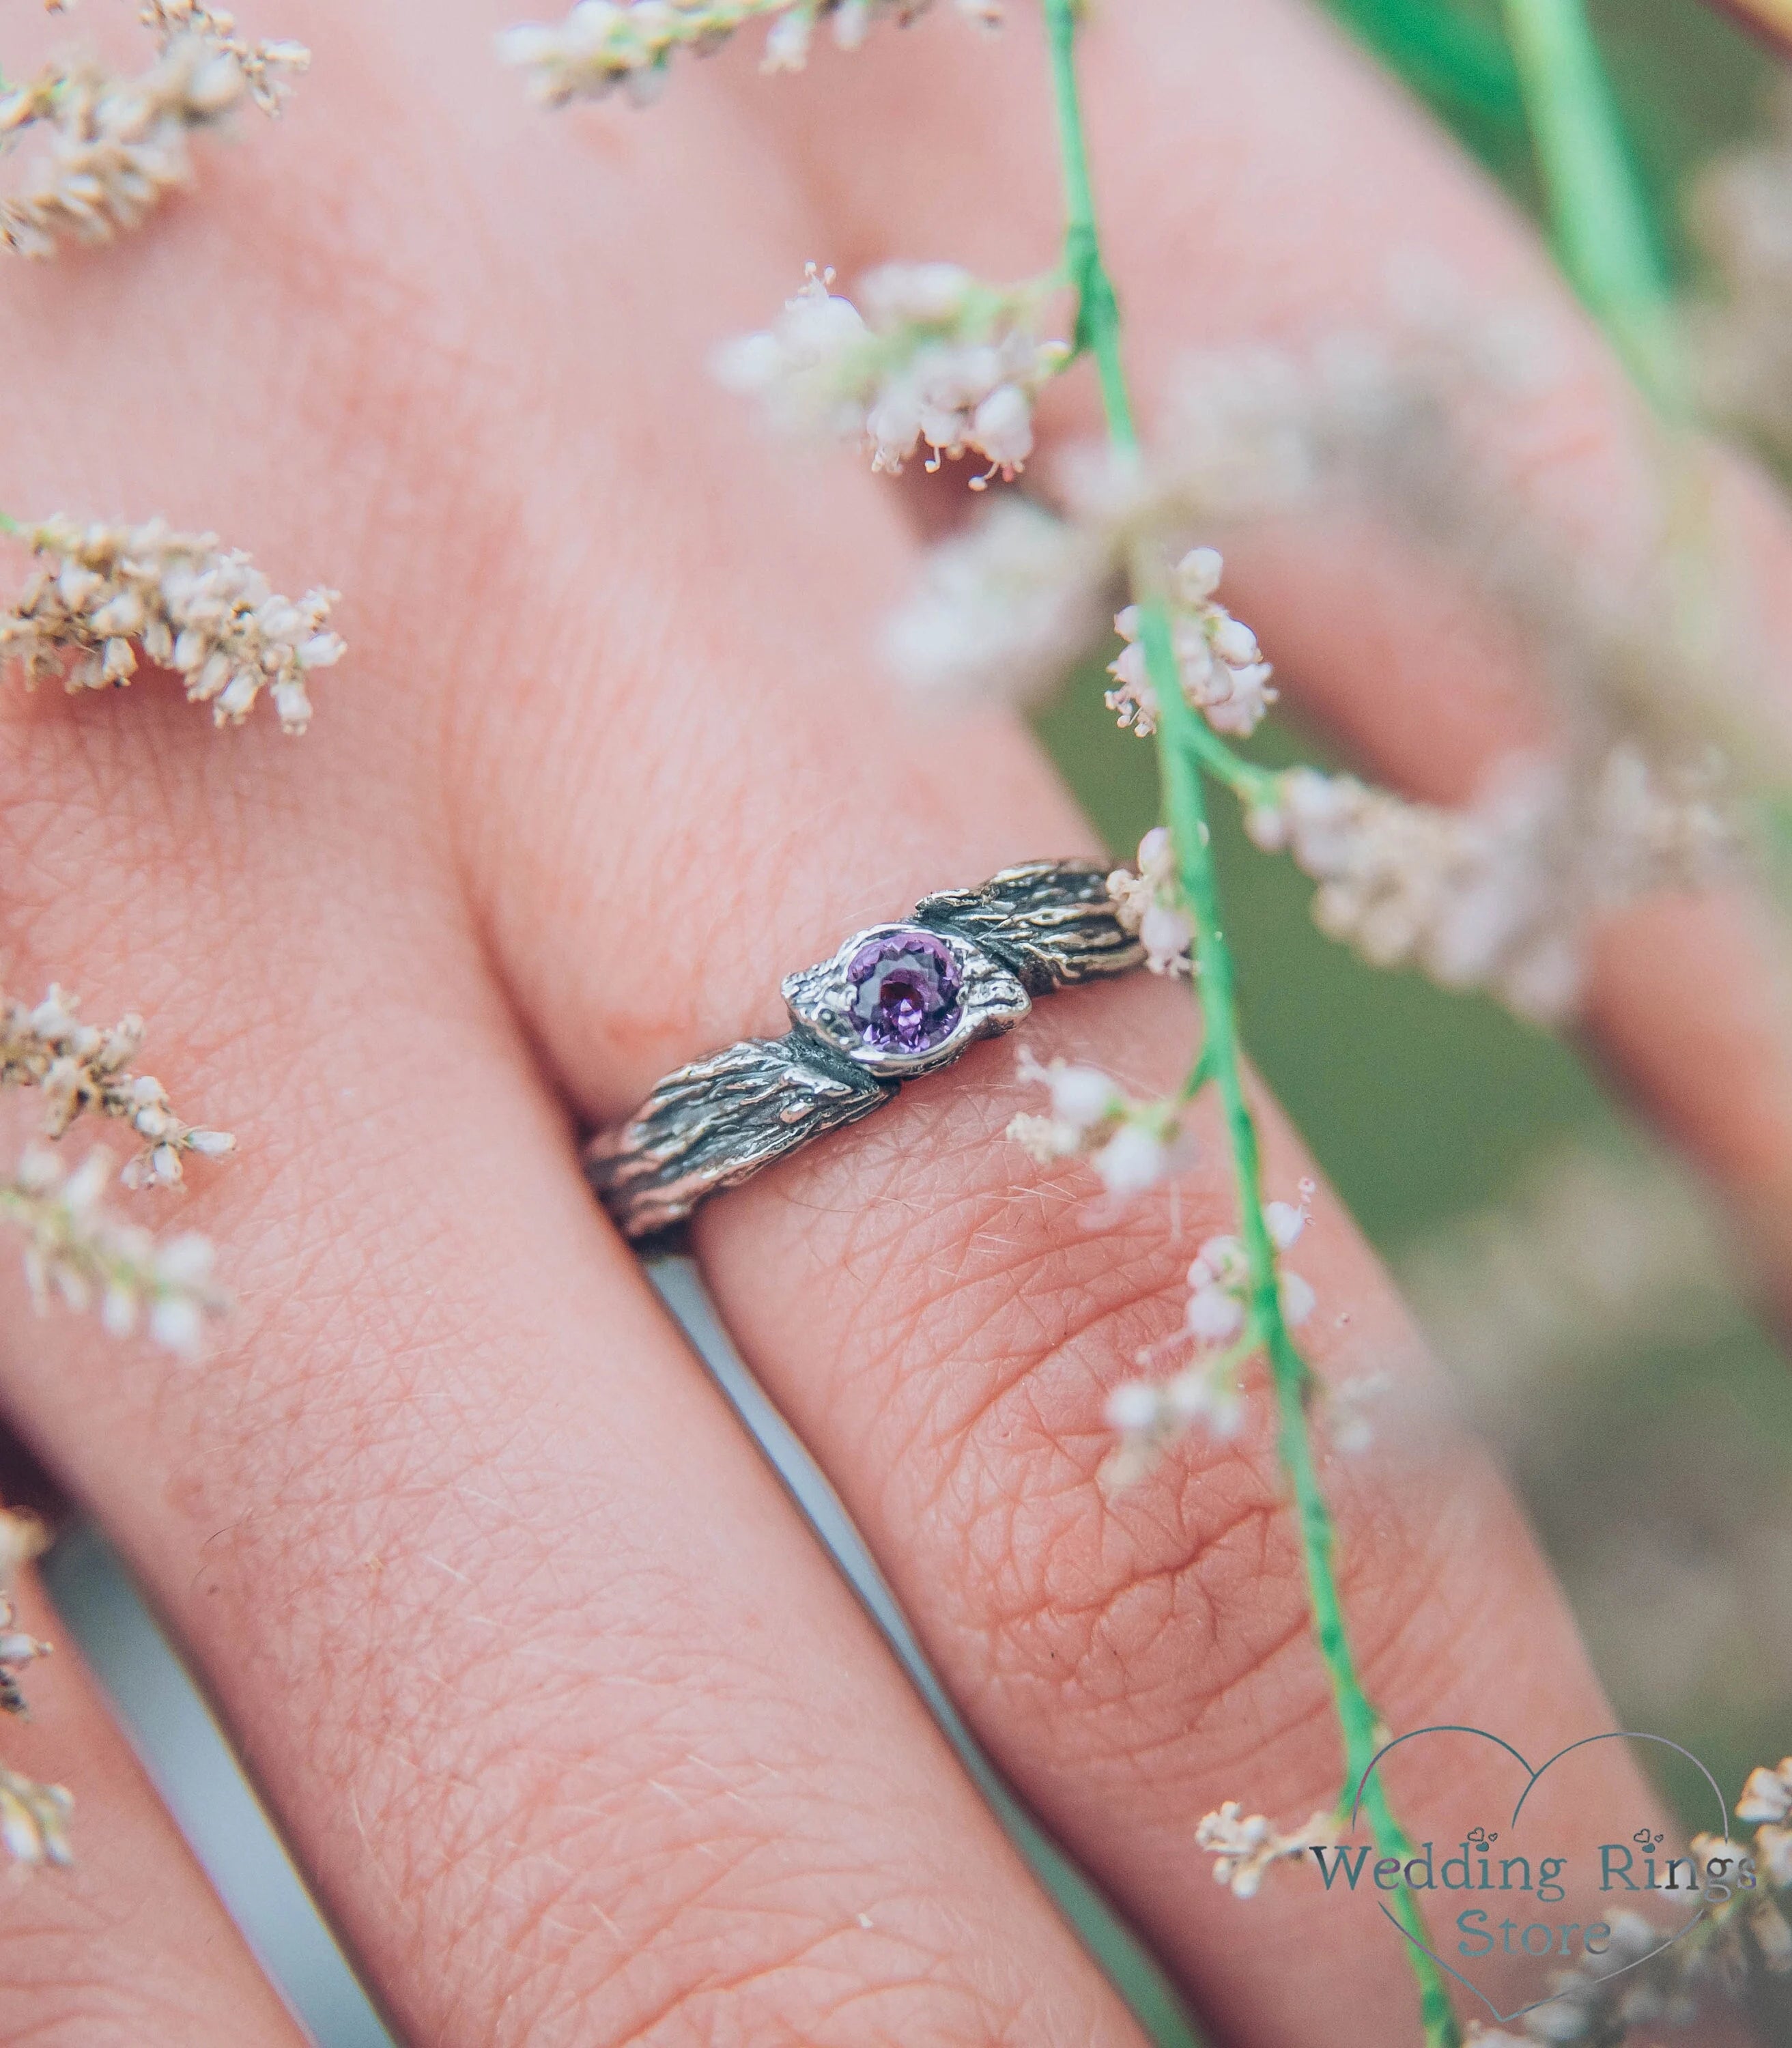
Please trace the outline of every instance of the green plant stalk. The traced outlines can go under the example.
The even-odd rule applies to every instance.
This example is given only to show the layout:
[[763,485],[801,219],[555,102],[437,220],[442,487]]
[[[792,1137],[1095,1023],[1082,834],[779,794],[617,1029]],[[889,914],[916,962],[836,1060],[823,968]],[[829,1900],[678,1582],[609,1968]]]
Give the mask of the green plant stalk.
[[[1697,438],[1697,405],[1667,267],[1623,136],[1619,114],[1582,0],[1503,0],[1506,25],[1518,68],[1559,259],[1581,299],[1612,342],[1649,405],[1660,428],[1654,451],[1662,493],[1664,551],[1676,632],[1694,656],[1724,643],[1723,601],[1711,514],[1709,471]],[[1736,761],[1748,762],[1755,739],[1733,702],[1706,692],[1702,708],[1714,716]]]
[[[1269,1359],[1278,1415],[1278,1453],[1294,1495],[1316,1637],[1334,1696],[1349,1786],[1361,1788],[1362,1802],[1379,1854],[1404,1861],[1415,1852],[1377,1778],[1361,1783],[1379,1744],[1379,1723],[1358,1677],[1336,1581],[1335,1529],[1318,1478],[1305,1413],[1312,1375],[1294,1344],[1282,1313],[1278,1264],[1265,1219],[1259,1145],[1245,1088],[1233,970],[1207,825],[1204,770],[1231,783],[1236,757],[1221,747],[1224,763],[1214,761],[1212,735],[1183,696],[1158,567],[1142,549],[1131,565],[1147,662],[1158,704],[1158,743],[1166,814],[1177,855],[1181,890],[1196,927],[1197,982],[1205,1031],[1189,1091],[1210,1078],[1220,1096],[1232,1153],[1241,1233],[1251,1270],[1251,1316]],[[1079,297],[1076,340],[1097,365],[1111,443],[1124,456],[1136,457],[1139,445],[1122,354],[1120,312],[1102,252],[1091,181],[1076,63],[1076,0],[1041,0],[1049,37],[1066,204],[1066,262]],[[1460,2038],[1439,1968],[1422,1945],[1425,1932],[1409,1891],[1394,1895],[1418,1992],[1427,2048],[1460,2048]]]
[[1692,410],[1685,363],[1676,333],[1669,275],[1627,153],[1617,110],[1582,0],[1504,0],[1504,15],[1561,262],[1584,302],[1606,330],[1656,411],[1670,425],[1689,424]]

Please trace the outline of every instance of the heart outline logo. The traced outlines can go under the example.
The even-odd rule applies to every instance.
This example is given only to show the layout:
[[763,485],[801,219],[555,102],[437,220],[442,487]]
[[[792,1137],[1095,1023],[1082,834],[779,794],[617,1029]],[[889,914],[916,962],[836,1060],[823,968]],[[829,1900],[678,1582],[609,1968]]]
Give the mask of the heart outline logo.
[[[1693,1765],[1710,1787],[1716,1805],[1723,1840],[1729,1847],[1727,1806],[1717,1782],[1701,1759],[1671,1739],[1636,1731],[1608,1731],[1569,1744],[1534,1769],[1519,1749],[1488,1731],[1462,1724],[1439,1724],[1409,1732],[1385,1744],[1366,1766],[1359,1780],[1351,1808],[1350,1825],[1354,1833],[1367,1785],[1386,1756],[1406,1743],[1431,1734],[1451,1733],[1469,1735],[1492,1743],[1511,1755],[1526,1774],[1527,1781],[1514,1807],[1508,1826],[1515,1828],[1530,1794],[1542,1778],[1561,1759],[1584,1747],[1610,1740],[1650,1742],[1673,1751]],[[1480,2000],[1500,2026],[1557,2000],[1564,1994],[1553,1993],[1503,2013],[1478,1985],[1409,1931],[1386,1904],[1378,1901],[1379,1910],[1402,1936]],[[1644,1954],[1593,1980],[1602,1985],[1641,1967],[1678,1943],[1704,1919],[1709,1909],[1701,1884],[1699,1908],[1686,1922]]]

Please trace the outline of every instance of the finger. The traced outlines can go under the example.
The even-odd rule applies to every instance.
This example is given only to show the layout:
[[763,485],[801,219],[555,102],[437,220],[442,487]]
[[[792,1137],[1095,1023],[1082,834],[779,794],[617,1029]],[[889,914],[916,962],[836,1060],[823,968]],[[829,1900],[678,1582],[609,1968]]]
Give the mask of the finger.
[[[99,1511],[192,1654],[302,1863],[403,2034],[432,2042],[1133,2039],[1125,2015],[1047,1906],[837,1580],[591,1207],[562,1111],[545,1096],[459,883],[483,720],[556,722],[556,696],[531,680],[577,673],[541,600],[545,584],[594,578],[647,634],[676,596],[687,504],[642,448],[674,394],[656,291],[625,295],[664,246],[664,223],[620,176],[573,240],[537,204],[536,119],[492,74],[476,10],[373,17],[350,6],[300,10],[322,85],[280,133],[208,168],[205,199],[99,266],[34,274],[1,309],[7,359],[39,365],[31,413],[8,429],[9,486],[33,503],[165,507],[347,588],[354,665],[302,749],[255,727],[220,740],[153,675],[126,700],[7,697],[0,710],[0,930],[10,982],[80,981],[95,1010],[145,1007],[169,1084],[237,1130],[243,1147],[180,1212],[225,1241],[241,1309],[222,1353],[198,1375],[25,1312],[22,1282],[5,1270],[0,1358],[7,1410],[80,1498]],[[716,273],[751,270],[756,213],[789,196],[723,174],[698,116],[660,204],[684,218],[714,213]],[[599,429],[583,405],[621,328],[654,374],[613,394]],[[594,476],[616,495],[587,529]]]
[[[1242,1929],[1190,1851],[1199,1816],[1233,1796],[1301,1817],[1337,1794],[1341,1764],[1266,1425],[1232,1447],[1192,1445],[1137,1505],[1110,1512],[1096,1487],[1105,1393],[1177,1319],[1181,1278],[1198,1236],[1232,1221],[1216,1134],[1177,1225],[1163,1204],[1094,1239],[1061,1189],[1038,1196],[1003,1147],[1005,1055],[994,1051],[715,1207],[700,1235],[727,1317],[848,1499],[957,1694],[1018,1783],[1154,1933],[1209,2010],[1247,2042],[1301,2039],[1321,1998],[1342,2040],[1383,2044],[1410,2027],[1411,1996],[1397,1941],[1337,1918],[1290,1922],[1273,1899]],[[921,893],[1088,841],[1030,748],[999,719],[925,728],[855,668],[873,565],[901,566],[869,480],[772,467],[742,483],[747,430],[697,389],[681,399],[729,546],[700,566],[702,597],[664,621],[646,659],[609,623],[577,692],[541,725],[494,710],[463,769],[471,882],[498,956],[544,1049],[597,1117],[619,1113],[666,1067],[743,1034],[778,1028],[778,976]],[[1608,1721],[1569,1622],[1512,1505],[1472,1452],[1445,1444],[1414,1471],[1336,1480],[1355,1623],[1374,1696],[1394,1726],[1475,1719],[1539,1753]],[[1185,1063],[1193,1026],[1185,1001],[1150,989],[1069,999],[1034,1042],[1074,1047],[1161,1087]],[[1362,1243],[1328,1212],[1319,1278],[1345,1330],[1317,1340],[1320,1369],[1346,1375],[1412,1355],[1412,1340]],[[1422,1835],[1494,1797],[1487,1777],[1472,1770],[1408,1788]],[[668,743],[643,786],[642,756],[615,743],[646,689]],[[1614,1763],[1583,1794],[1578,1825],[1642,1797],[1633,1775]],[[606,606],[591,588],[567,590],[560,638],[580,646]],[[805,572],[785,610],[766,600],[791,585],[743,535],[772,531]],[[1291,1186],[1306,1162],[1279,1128],[1271,1146],[1278,1186]],[[646,147],[654,176],[683,138],[665,131]]]
[[41,1785],[60,1785],[79,1793],[70,1832],[73,1864],[0,1866],[0,2039],[65,2048],[116,2042],[135,2048],[299,2048],[301,2033],[269,1986],[111,1719],[77,1653],[64,1641],[32,1577],[17,1588],[19,1626],[56,1646],[56,1655],[27,1670],[29,1721],[8,1720],[0,1735],[0,1767]]
[[[1411,2009],[1398,1949],[1339,1914],[1291,1924],[1270,1899],[1241,1926],[1190,1852],[1197,1821],[1228,1798],[1298,1818],[1336,1796],[1342,1770],[1266,1420],[1233,1445],[1190,1445],[1135,1500],[1110,1511],[1098,1488],[1106,1393],[1178,1324],[1184,1270],[1200,1236],[1233,1223],[1220,1135],[1207,1131],[1207,1166],[1183,1190],[1181,1225],[1162,1204],[1099,1236],[1065,1185],[1034,1193],[999,1135],[1017,1101],[995,1049],[713,1207],[699,1239],[723,1309],[758,1371],[828,1469],[902,1595],[946,1680],[1019,1787],[1151,1931],[1212,2015],[1253,2042],[1300,2039],[1321,1991],[1339,1998],[1338,2038],[1365,2044],[1402,2038]],[[1373,1697],[1394,1728],[1467,1720],[1541,1753],[1609,1721],[1567,1619],[1516,1514],[1483,1464],[1458,1445],[1416,1465],[1327,1476],[1337,1495],[1353,1625]],[[983,833],[1006,834],[1010,854],[1063,845],[1061,812],[1042,783],[1023,801],[1007,749],[953,736],[953,770],[987,769],[973,822],[936,822],[933,743],[868,722],[870,744],[805,778],[782,750],[735,752],[735,771],[775,783],[799,815],[827,820],[827,859],[801,881],[723,836],[731,808],[721,788],[694,789],[677,836],[702,873],[731,871],[756,909],[753,928],[768,959],[758,985],[858,923],[898,913],[920,890],[994,864]],[[1403,1364],[1410,1377],[1392,1404],[1429,1403],[1410,1336],[1348,1223],[1328,1208],[1314,1279],[1347,1329],[1318,1337],[1318,1369],[1343,1379]],[[1169,1085],[1187,1053],[1187,1012],[1152,987],[1063,999],[1064,1023],[1038,1020],[1032,1043],[1114,1065],[1139,1086]],[[1472,1770],[1449,1784],[1421,1783],[1409,1807],[1420,1836],[1460,1824],[1496,1794]],[[673,912],[700,957],[731,955],[731,913],[693,892]],[[615,906],[591,920],[590,960],[650,960],[647,930],[618,925]],[[609,1073],[646,1069],[634,1014],[622,1016],[594,1099],[614,1109],[622,1092]],[[1629,1775],[1613,1770],[1587,1792],[1582,1823],[1641,1796]],[[1272,1186],[1290,1189],[1307,1163],[1282,1132],[1271,1144]],[[598,987],[542,1022],[575,1016],[601,1030],[609,1014]],[[553,968],[506,923],[524,988]],[[705,1044],[688,1027],[658,1041],[666,1065]],[[767,1029],[765,999],[739,1005],[736,1030]],[[852,817],[882,820],[875,848],[852,847]],[[566,762],[575,779],[602,777],[595,745]],[[653,1001],[654,981],[638,974],[630,1003]]]
[[[1526,229],[1485,177],[1314,10],[1276,1],[1258,7],[1135,6],[1092,17],[1082,41],[1097,185],[1147,418],[1189,351],[1275,341],[1302,350],[1325,334],[1383,335],[1398,349],[1409,320],[1398,272],[1453,279],[1465,320],[1522,319],[1551,371],[1507,402],[1476,455],[1542,559],[1553,549],[1625,588],[1658,551],[1662,487],[1638,434],[1635,400]],[[1428,801],[1465,802],[1500,756],[1536,745],[1559,712],[1541,697],[1535,664],[1488,615],[1461,564],[1324,515],[1229,543],[1228,588],[1276,660],[1290,702],[1317,713],[1371,772]],[[1061,231],[1043,52],[1031,10],[1018,10],[998,39],[972,38],[944,21],[848,62],[820,55],[810,77],[778,83],[777,123],[797,126],[828,173],[837,242],[828,253],[846,272],[893,255],[947,257],[1003,278],[1045,266]],[[1792,1313],[1792,1037],[1776,952],[1747,906],[1723,891],[1685,892],[1611,918],[1594,941],[1584,1022],[1589,1043],[1669,1133],[1718,1178],[1763,1256],[1783,1312]],[[1711,514],[1717,552],[1736,572],[1725,603],[1758,623],[1766,673],[1782,705],[1792,656],[1792,531],[1772,494],[1733,469],[1721,474]],[[1093,381],[1078,375],[1057,392],[1052,431],[1080,435],[1096,424]]]

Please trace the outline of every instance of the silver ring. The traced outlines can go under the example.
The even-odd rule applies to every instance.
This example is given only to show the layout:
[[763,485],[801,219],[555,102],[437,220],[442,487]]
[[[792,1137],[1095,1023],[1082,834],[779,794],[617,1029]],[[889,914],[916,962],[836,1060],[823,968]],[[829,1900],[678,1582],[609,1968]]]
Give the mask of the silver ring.
[[641,1239],[682,1221],[708,1196],[743,1181],[819,1136],[854,1122],[896,1097],[901,1082],[950,1066],[975,1041],[1009,1030],[1030,1012],[1034,996],[1138,966],[1144,950],[1119,918],[1102,865],[1083,859],[1034,863],[1005,870],[979,888],[929,894],[909,921],[875,925],[854,934],[828,960],[787,977],[782,986],[793,1026],[779,1039],[747,1039],[669,1073],[627,1121],[592,1139],[585,1154],[587,1177],[626,1237]]

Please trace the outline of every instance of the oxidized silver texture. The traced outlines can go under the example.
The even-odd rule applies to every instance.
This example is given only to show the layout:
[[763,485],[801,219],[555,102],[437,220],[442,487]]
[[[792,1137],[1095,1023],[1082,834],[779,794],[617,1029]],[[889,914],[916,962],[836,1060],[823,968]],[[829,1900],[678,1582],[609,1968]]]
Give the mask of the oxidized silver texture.
[[[1091,861],[1039,862],[1005,870],[979,888],[936,893],[921,900],[911,920],[872,927],[851,937],[829,960],[787,977],[782,986],[793,1026],[782,1038],[746,1040],[669,1073],[626,1123],[594,1138],[586,1151],[587,1176],[615,1221],[630,1239],[642,1239],[682,1221],[708,1196],[743,1181],[820,1135],[855,1121],[897,1096],[901,1082],[951,1065],[976,1040],[1010,1030],[1029,1012],[1034,996],[1139,965],[1143,948],[1119,921],[1106,886],[1106,869]],[[868,987],[883,988],[871,958],[893,957],[897,987],[888,1027],[855,1017]],[[910,1034],[898,1043],[867,1042],[868,1032]],[[931,994],[936,1010],[924,1015],[919,999]]]

